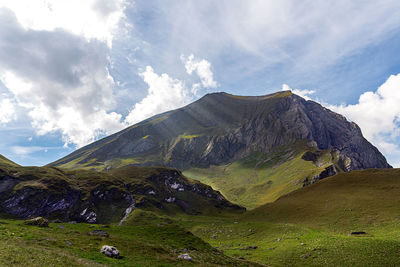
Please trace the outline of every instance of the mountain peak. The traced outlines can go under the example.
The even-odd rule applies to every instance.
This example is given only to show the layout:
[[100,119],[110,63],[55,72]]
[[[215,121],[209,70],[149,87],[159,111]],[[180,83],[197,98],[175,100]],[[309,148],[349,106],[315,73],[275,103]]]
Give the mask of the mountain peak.
[[206,94],[206,95],[201,98],[219,97],[219,96],[236,99],[247,100],[262,100],[277,97],[279,98],[284,97],[288,97],[294,95],[290,90],[285,90],[287,91],[280,91],[273,93],[265,95],[255,96],[251,96],[235,95],[225,92],[218,92]]

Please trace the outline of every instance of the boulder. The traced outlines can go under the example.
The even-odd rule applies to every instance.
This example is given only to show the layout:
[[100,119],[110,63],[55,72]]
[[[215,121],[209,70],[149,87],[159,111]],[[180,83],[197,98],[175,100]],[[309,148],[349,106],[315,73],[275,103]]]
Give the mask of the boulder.
[[182,260],[192,261],[192,257],[188,254],[186,253],[184,254],[180,254],[178,257],[178,259],[184,259]]
[[106,231],[102,230],[94,230],[90,232],[89,235],[93,236],[108,237],[109,237],[109,235]]
[[24,224],[29,225],[37,226],[42,227],[48,227],[49,225],[49,221],[46,219],[42,217],[38,217],[30,219],[24,221]]
[[119,252],[115,247],[107,245],[103,245],[101,249],[101,253],[108,257],[114,258],[118,258],[119,256]]

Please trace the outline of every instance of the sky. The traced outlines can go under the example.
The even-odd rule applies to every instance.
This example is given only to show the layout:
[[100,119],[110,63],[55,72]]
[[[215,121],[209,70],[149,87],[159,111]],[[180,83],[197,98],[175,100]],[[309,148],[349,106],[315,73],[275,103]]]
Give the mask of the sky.
[[384,154],[392,166],[400,167],[400,18],[400,0],[315,0],[311,1],[227,0],[211,1],[149,0],[68,0],[0,0],[0,153],[21,165],[44,165],[60,158],[83,146],[156,114],[188,104],[208,93],[222,91],[238,95],[263,95],[283,90],[290,90],[308,99],[316,101],[356,122],[362,130],[364,136]]

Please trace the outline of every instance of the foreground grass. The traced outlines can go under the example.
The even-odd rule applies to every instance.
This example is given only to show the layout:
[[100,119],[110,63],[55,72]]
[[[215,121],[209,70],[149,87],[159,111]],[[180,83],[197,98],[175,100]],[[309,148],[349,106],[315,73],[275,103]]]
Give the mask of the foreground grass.
[[[303,188],[281,198],[274,202],[242,214],[232,213],[219,216],[208,216],[176,214],[173,218],[150,211],[136,210],[129,216],[124,227],[82,224],[52,223],[49,228],[39,228],[25,225],[19,220],[0,219],[0,266],[186,266],[257,266],[257,264],[271,266],[400,266],[400,169],[392,170],[366,170],[337,175],[310,186]],[[109,259],[98,252],[103,244],[115,246],[121,251],[122,259]],[[103,229],[111,235],[107,238],[97,237],[87,234],[94,229]],[[177,259],[178,255],[187,251],[193,258],[193,263]],[[363,231],[367,233],[359,236],[349,234],[354,231]]]
[[369,228],[361,228],[368,233],[364,236],[353,236],[346,233],[341,234],[320,230],[316,230],[297,225],[275,223],[238,221],[240,222],[215,222],[212,229],[206,224],[194,224],[192,230],[197,235],[214,246],[224,251],[226,255],[273,266],[400,266],[400,258],[397,253],[400,249],[400,223],[383,226],[379,229]]
[[[211,266],[227,265],[244,266],[255,265],[231,258],[223,254],[189,232],[176,225],[170,224],[127,226],[107,226],[83,224],[75,224],[63,223],[57,224],[51,223],[49,228],[39,228],[35,226],[27,226],[18,220],[0,220],[0,266],[136,266],[184,266],[188,265]],[[108,258],[100,253],[100,249],[104,244],[116,246],[122,255],[121,259]],[[93,229],[102,229],[111,235],[107,238],[87,235]],[[178,255],[187,251],[191,256],[194,262],[188,262],[177,258]]]
[[[0,220],[0,266],[168,266],[257,266],[257,264],[268,266],[400,266],[400,258],[397,253],[400,249],[400,221],[374,226],[360,226],[357,230],[368,232],[362,236],[351,236],[348,232],[323,229],[315,229],[299,224],[283,223],[249,220],[245,217],[212,217],[188,216],[177,218],[175,222],[143,216],[143,221],[136,220],[134,225],[117,226],[61,223],[51,223],[49,228],[41,228],[25,225],[19,220]],[[116,246],[120,251],[123,258],[119,259],[108,258],[99,253],[101,246],[106,244]],[[87,235],[93,229],[103,229],[111,235],[107,238]],[[176,256],[187,251],[193,258],[193,262],[179,260]]]

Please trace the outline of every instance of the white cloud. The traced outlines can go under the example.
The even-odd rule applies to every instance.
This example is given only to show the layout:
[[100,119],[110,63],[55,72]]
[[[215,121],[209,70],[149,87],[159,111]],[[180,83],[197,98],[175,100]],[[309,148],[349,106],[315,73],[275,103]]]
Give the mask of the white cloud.
[[400,135],[400,74],[395,75],[391,75],[384,84],[379,87],[376,92],[366,92],[361,95],[357,104],[351,105],[329,106],[329,108],[344,115],[349,119],[356,122],[362,130],[364,136],[373,143],[384,153],[388,155],[395,154],[399,155],[399,161],[395,164],[400,165],[400,149],[397,142]]
[[[325,103],[321,103],[326,107],[338,113],[343,115],[348,119],[355,122],[360,127],[365,138],[373,144],[387,157],[390,164],[396,167],[400,167],[400,146],[399,148],[400,137],[400,74],[392,75],[374,92],[370,91],[364,93],[360,96],[357,104],[349,105],[344,104],[340,105],[332,105]],[[306,99],[311,100],[308,96],[316,92],[312,90],[292,90],[288,85],[284,84],[281,90],[290,90],[294,93],[301,96]],[[320,101],[313,99],[315,101],[320,102]]]
[[19,156],[27,156],[30,154],[35,153],[33,152],[43,151],[50,148],[35,146],[11,146],[10,151],[11,149],[11,152]]
[[125,0],[115,0],[111,1],[103,0],[87,0],[83,1],[77,0],[44,0],[40,1],[36,0],[31,1],[17,0],[0,0],[0,7],[6,7],[12,10],[16,15],[18,20],[25,29],[54,31],[53,30],[61,28],[67,30],[76,35],[83,35],[88,39],[95,38],[106,42],[111,46],[112,39],[119,23],[125,17],[124,12],[126,4]]
[[288,90],[295,94],[300,96],[307,100],[311,100],[311,98],[309,96],[316,93],[316,91],[314,90],[309,90],[291,89],[287,84],[283,84],[282,87],[282,91],[288,91]]
[[126,123],[133,124],[139,122],[153,115],[181,107],[190,102],[191,99],[188,91],[183,82],[177,79],[172,78],[166,73],[159,75],[155,73],[152,67],[148,66],[140,75],[148,86],[148,92],[147,96],[135,105],[133,109],[126,118]]
[[22,27],[16,19],[15,14],[8,9],[0,8],[0,79],[14,97],[15,103],[27,110],[33,126],[39,135],[60,131],[66,144],[73,144],[81,146],[93,141],[101,134],[110,134],[127,126],[121,122],[122,116],[111,111],[116,105],[113,92],[114,82],[109,74],[107,66],[109,49],[105,43],[94,39],[90,40],[59,29],[53,31],[29,30]]
[[[186,58],[182,55],[181,54],[181,59],[183,63],[184,61],[186,71],[190,76],[194,71],[197,74],[201,81],[202,86],[205,88],[214,88],[218,87],[216,82],[213,78],[213,74],[211,70],[211,63],[208,61],[204,59],[200,60],[195,59],[193,54],[192,54]],[[198,91],[196,87],[194,91]]]
[[326,1],[302,1],[288,0],[276,1],[254,0],[250,1],[234,0],[223,0],[217,1],[203,0],[201,1],[172,1],[158,2],[156,14],[166,15],[151,21],[152,25],[164,29],[168,33],[168,39],[162,40],[170,47],[165,52],[170,53],[172,48],[182,51],[193,51],[206,53],[211,56],[223,54],[223,63],[228,64],[236,64],[235,68],[238,73],[260,71],[263,67],[285,62],[299,72],[313,70],[334,64],[343,57],[359,52],[367,46],[381,41],[399,27],[400,0],[370,1],[350,1],[346,0]]
[[6,98],[2,99],[0,99],[0,124],[5,124],[11,122],[11,121],[16,119],[16,113],[14,105],[10,99]]

